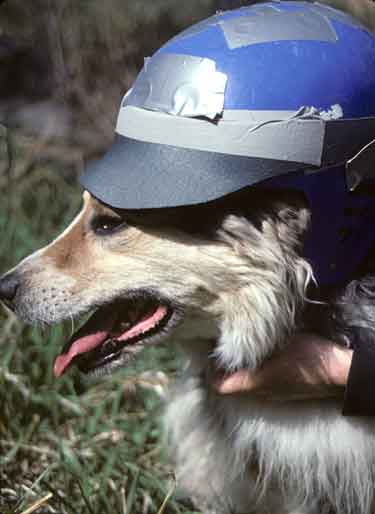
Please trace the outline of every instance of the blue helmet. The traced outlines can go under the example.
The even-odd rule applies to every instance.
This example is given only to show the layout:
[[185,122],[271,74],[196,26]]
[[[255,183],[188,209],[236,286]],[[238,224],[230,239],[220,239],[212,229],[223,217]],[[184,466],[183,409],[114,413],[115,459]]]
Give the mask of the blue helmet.
[[147,59],[131,90],[126,94],[120,107],[114,143],[108,153],[99,161],[89,166],[81,178],[82,185],[101,201],[116,208],[143,209],[184,206],[209,202],[249,186],[296,189],[304,192],[312,211],[312,224],[305,247],[306,257],[311,260],[317,281],[324,285],[334,285],[346,280],[364,258],[375,239],[375,197],[362,185],[371,182],[371,162],[375,163],[375,67],[375,37],[351,16],[327,6],[303,1],[271,1],[220,13],[187,29],[168,42],[151,57]]

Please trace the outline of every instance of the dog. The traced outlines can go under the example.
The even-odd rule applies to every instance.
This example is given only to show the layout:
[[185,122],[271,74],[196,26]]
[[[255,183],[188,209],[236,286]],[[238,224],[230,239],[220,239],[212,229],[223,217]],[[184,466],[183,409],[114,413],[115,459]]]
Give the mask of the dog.
[[[303,241],[310,222],[310,212],[303,197],[297,192],[264,190],[254,187],[201,206],[139,211],[111,209],[85,192],[83,196],[83,208],[68,228],[50,244],[25,259],[0,280],[0,297],[24,322],[53,324],[94,311],[92,317],[64,347],[54,365],[57,377],[75,364],[84,373],[102,375],[132,362],[144,347],[161,344],[177,344],[186,362],[166,407],[164,419],[179,488],[205,513],[228,514],[370,514],[374,512],[375,454],[375,421],[368,418],[344,418],[341,413],[342,396],[330,394],[316,399],[296,400],[287,396],[279,402],[265,401],[251,394],[221,396],[212,389],[212,372],[230,373],[240,368],[254,369],[288,344],[290,336],[306,326],[310,290],[314,288],[312,269],[303,256]],[[335,311],[337,337],[348,328],[346,302],[362,301],[350,285],[347,299],[341,291],[328,307],[327,320]],[[369,285],[365,301],[371,297]]]

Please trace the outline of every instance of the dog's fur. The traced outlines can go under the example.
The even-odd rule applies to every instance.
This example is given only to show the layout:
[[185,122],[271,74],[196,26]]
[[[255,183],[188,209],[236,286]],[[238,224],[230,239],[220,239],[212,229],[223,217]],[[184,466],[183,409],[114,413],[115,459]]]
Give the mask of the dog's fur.
[[[375,456],[375,421],[368,419],[352,419],[341,416],[341,398],[324,397],[318,400],[293,401],[289,396],[278,402],[265,401],[249,394],[221,397],[210,388],[210,374],[215,366],[227,371],[245,367],[253,369],[288,343],[289,336],[303,326],[307,289],[312,283],[312,270],[302,255],[303,236],[309,225],[310,214],[301,197],[253,189],[204,207],[138,213],[112,210],[85,194],[83,210],[64,233],[48,246],[24,260],[12,273],[20,281],[13,307],[26,322],[56,323],[127,295],[129,291],[150,290],[169,300],[177,307],[181,320],[164,340],[177,341],[186,358],[186,367],[177,384],[166,409],[165,421],[176,469],[178,484],[205,512],[275,514],[370,514],[374,512]],[[93,218],[100,216],[119,216],[130,224],[101,237],[93,231]],[[338,313],[351,311],[338,308]]]

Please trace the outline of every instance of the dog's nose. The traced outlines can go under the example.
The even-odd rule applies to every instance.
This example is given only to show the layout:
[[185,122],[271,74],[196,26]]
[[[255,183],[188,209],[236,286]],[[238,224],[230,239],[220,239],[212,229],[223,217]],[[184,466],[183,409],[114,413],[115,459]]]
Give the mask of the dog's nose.
[[0,278],[0,298],[5,304],[9,306],[14,299],[16,295],[17,290],[19,286],[19,281],[17,277],[14,273],[8,273]]

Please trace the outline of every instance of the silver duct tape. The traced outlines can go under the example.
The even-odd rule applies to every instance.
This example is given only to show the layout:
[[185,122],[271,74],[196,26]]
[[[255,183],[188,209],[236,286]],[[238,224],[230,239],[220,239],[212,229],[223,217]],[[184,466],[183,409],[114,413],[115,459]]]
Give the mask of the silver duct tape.
[[255,5],[250,9],[255,13],[259,15],[267,15],[271,13],[271,14],[275,12],[282,12],[282,9],[275,4],[273,5]]
[[373,140],[359,151],[352,159],[349,159],[346,165],[346,177],[348,188],[353,191],[365,180],[370,178],[375,179],[375,140]]
[[259,110],[233,110],[225,109],[219,122],[234,122],[241,123],[248,127],[252,128],[256,125],[278,121],[286,121],[298,115],[302,111],[280,110],[275,111]]
[[311,10],[323,16],[328,17],[333,20],[338,21],[348,26],[348,20],[350,20],[351,25],[355,27],[367,30],[360,21],[349,14],[339,10],[329,5],[323,5],[318,2],[314,2],[310,7]]
[[[220,22],[223,22],[223,15],[225,15],[226,11],[222,11],[208,18],[189,27],[173,38],[173,40],[177,40],[182,39],[193,36],[202,32],[210,27],[219,26]],[[248,15],[265,15],[270,13],[281,12],[280,8],[276,5],[254,5],[250,8],[245,6],[242,10],[248,12]]]
[[193,36],[200,33],[205,30],[211,26],[216,26],[221,18],[221,13],[212,16],[189,27],[178,34],[172,38],[172,41],[178,40]]
[[215,123],[199,119],[185,119],[178,117],[173,117],[163,113],[153,112],[130,106],[126,106],[120,110],[116,131],[120,134],[136,140],[218,153],[299,162],[319,166],[321,163],[325,133],[325,121],[318,119],[291,119],[281,120],[278,112],[273,113],[273,120],[270,113],[267,121],[260,122],[251,119],[251,113],[244,111],[225,111],[224,119]]
[[[337,41],[337,35],[329,20],[337,21],[347,25],[350,22],[352,26],[363,29],[365,28],[360,21],[344,12],[338,10],[328,5],[323,5],[318,2],[315,2],[303,7],[307,8],[316,15],[314,21],[310,23],[310,31],[317,27],[319,21],[319,30],[323,27],[323,38],[321,34],[317,37],[310,36],[314,39],[327,41]],[[300,19],[304,16],[303,11],[296,5],[295,10],[289,11],[284,11],[275,1],[275,5],[253,5],[250,7],[244,7],[243,10],[245,19],[252,18],[253,24],[259,25],[259,16],[263,17],[263,24],[267,23],[266,17],[272,15],[283,15],[285,18],[278,18],[280,22],[288,16],[292,14],[296,17],[300,26]],[[230,25],[230,22],[234,23],[233,19],[223,17],[226,13],[224,12],[213,16],[188,28],[173,38],[175,40],[183,39],[197,34],[209,28],[209,27]],[[257,40],[253,33],[249,43],[247,42],[248,38],[245,38],[245,43],[239,46],[269,41],[269,39],[263,40]],[[231,29],[228,27],[228,36],[232,41]],[[292,39],[310,39],[310,37],[293,37]],[[302,31],[307,29],[305,24]],[[240,20],[236,16],[235,21]],[[282,39],[290,39],[284,36]],[[237,46],[229,47],[232,48],[237,48]],[[238,39],[238,35],[233,41]],[[272,40],[277,39],[272,36]],[[226,32],[223,28],[224,35]],[[273,21],[273,25],[277,22]],[[265,32],[263,28],[262,32]]]
[[125,98],[123,104],[185,117],[192,117],[203,116],[213,119],[222,113],[224,106],[224,96],[227,80],[227,76],[223,73],[216,71],[216,64],[212,59],[175,54],[159,54],[150,59],[145,60],[145,64],[132,89]]
[[[193,36],[202,32],[210,27],[215,27],[219,26],[219,24],[224,22],[223,17],[225,11],[216,14],[205,20],[199,22],[184,30],[179,34],[173,38],[173,41]],[[248,16],[254,16],[257,14],[268,14],[271,12],[280,12],[280,8],[276,6],[270,5],[252,5],[251,8],[245,7],[242,9],[248,11]]]
[[339,120],[343,118],[344,114],[342,107],[338,104],[334,104],[328,110],[320,109],[313,106],[302,106],[297,110],[276,110],[271,111],[263,110],[225,110],[221,118],[222,121],[235,121],[244,123],[247,125],[250,123],[261,124],[273,122],[286,121],[293,119],[310,119],[326,121]]
[[286,40],[308,40],[330,42],[336,42],[338,39],[336,32],[329,19],[317,11],[312,10],[308,15],[305,11],[297,11],[276,12],[272,13],[237,17],[219,22],[227,42],[229,48],[234,49],[255,44]]

